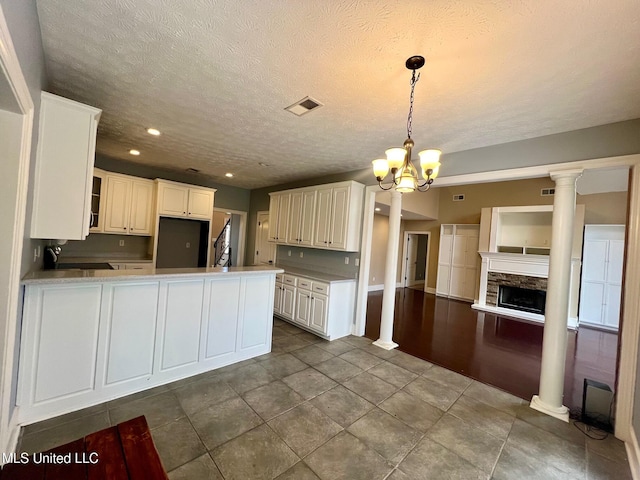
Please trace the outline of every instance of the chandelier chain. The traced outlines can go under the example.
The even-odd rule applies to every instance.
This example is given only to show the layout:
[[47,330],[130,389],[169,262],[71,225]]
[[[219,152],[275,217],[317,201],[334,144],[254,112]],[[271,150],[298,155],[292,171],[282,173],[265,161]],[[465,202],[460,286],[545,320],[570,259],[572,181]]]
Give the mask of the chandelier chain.
[[414,94],[415,85],[420,77],[420,72],[416,77],[416,70],[413,70],[412,77],[410,83],[411,87],[410,98],[410,105],[407,122],[407,137],[411,139],[412,127],[412,116],[413,112]]

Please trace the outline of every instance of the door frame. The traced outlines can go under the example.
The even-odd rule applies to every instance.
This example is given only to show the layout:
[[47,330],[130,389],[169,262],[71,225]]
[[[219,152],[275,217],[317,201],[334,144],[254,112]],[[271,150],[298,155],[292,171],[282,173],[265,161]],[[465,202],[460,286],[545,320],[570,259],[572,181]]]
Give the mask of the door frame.
[[22,117],[20,128],[21,132],[19,146],[12,148],[17,153],[8,155],[2,160],[8,162],[16,162],[18,174],[15,178],[0,178],[0,188],[6,191],[16,191],[13,221],[0,225],[3,233],[0,237],[0,249],[10,252],[11,260],[7,269],[0,273],[3,282],[8,285],[7,291],[0,290],[0,327],[3,331],[4,341],[0,353],[1,370],[0,387],[0,446],[5,453],[15,451],[18,439],[17,410],[12,404],[12,385],[17,367],[15,355],[17,348],[17,331],[21,297],[20,292],[20,279],[24,244],[29,171],[32,145],[35,108],[15,50],[3,10],[0,5],[0,75],[4,75],[10,87],[9,95],[13,95],[19,112],[15,114]]
[[408,253],[407,251],[407,247],[409,235],[427,235],[427,249],[426,256],[425,275],[423,291],[427,292],[428,269],[430,253],[431,233],[430,231],[414,230],[405,230],[404,233],[403,247],[402,258],[402,270],[401,277],[402,281],[402,285],[405,289],[407,285],[406,275],[407,271],[406,267],[407,265],[406,257]]
[[[214,206],[213,211],[216,212],[221,212],[234,214],[240,216],[239,234],[238,241],[238,247],[237,264],[232,266],[244,266],[245,254],[245,248],[247,225],[247,212],[223,208]],[[215,239],[210,239],[209,251],[213,248],[213,240]]]

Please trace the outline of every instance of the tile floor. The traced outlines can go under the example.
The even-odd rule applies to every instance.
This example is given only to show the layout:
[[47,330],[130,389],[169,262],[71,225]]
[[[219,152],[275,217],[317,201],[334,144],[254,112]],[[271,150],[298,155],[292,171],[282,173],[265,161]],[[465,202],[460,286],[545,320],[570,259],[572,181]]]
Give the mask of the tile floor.
[[144,413],[155,443],[171,480],[228,479],[356,480],[471,479],[631,479],[623,444],[611,436],[601,441],[589,439],[575,427],[534,411],[523,400],[396,350],[388,352],[371,345],[367,338],[349,337],[329,343],[280,320],[274,320],[273,351],[267,355],[26,427],[22,434],[20,450],[30,452],[44,450]]

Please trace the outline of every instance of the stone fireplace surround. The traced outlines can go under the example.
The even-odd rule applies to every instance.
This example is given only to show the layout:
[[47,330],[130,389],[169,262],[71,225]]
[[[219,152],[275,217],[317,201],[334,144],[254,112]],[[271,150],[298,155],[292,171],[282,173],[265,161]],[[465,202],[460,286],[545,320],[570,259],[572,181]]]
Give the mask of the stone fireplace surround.
[[532,290],[547,291],[547,279],[543,278],[505,273],[492,272],[488,272],[487,278],[486,297],[486,305],[496,306],[498,305],[497,298],[499,290],[499,286],[507,286],[518,287]]

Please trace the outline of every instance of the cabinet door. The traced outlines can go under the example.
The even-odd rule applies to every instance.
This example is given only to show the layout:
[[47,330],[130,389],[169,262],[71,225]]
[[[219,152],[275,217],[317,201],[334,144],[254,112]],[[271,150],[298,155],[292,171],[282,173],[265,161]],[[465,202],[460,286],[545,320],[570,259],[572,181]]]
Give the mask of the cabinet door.
[[139,235],[151,235],[152,231],[152,211],[153,189],[154,184],[150,181],[139,181],[135,180],[132,182],[131,197],[131,206],[129,224],[129,233]]
[[132,181],[124,177],[107,175],[107,193],[104,231],[113,233],[128,234],[131,197]]
[[451,265],[451,274],[449,292],[450,295],[460,298],[464,298],[464,291],[465,293],[464,285],[466,270],[465,266],[459,266]]
[[604,282],[606,279],[608,240],[585,240],[583,260],[583,281],[591,281]]
[[289,285],[283,285],[283,291],[281,315],[285,318],[292,320],[295,318],[295,306],[296,288]]
[[166,292],[164,305],[160,306],[161,324],[161,336],[162,340],[161,349],[160,370],[163,371],[182,366],[186,366],[197,362],[199,358],[199,353],[202,313],[204,280],[190,280],[188,281],[167,281],[164,286]]
[[607,271],[606,273],[607,283],[620,285],[622,282],[622,277],[624,253],[624,240],[610,240],[607,255]]
[[451,275],[451,259],[453,243],[453,235],[445,235],[441,234],[440,239],[438,263],[438,267],[436,291],[437,294],[447,295],[449,294]]
[[313,293],[311,300],[311,311],[309,327],[325,335],[327,330],[328,297],[324,295]]
[[592,282],[583,280],[581,287],[579,318],[581,322],[597,324],[603,324],[603,304],[605,301],[605,284],[601,282]]
[[299,238],[300,238],[299,245],[312,246],[313,242],[314,217],[316,194],[316,190],[306,191],[302,193],[302,207],[300,223]]
[[349,209],[349,187],[337,187],[332,189],[331,226],[331,230],[329,242],[329,247],[336,249],[345,249],[347,240],[348,225],[347,225]]
[[279,195],[270,195],[269,216],[268,240],[274,242],[278,241],[278,216],[280,200],[281,196]]
[[296,312],[295,322],[299,323],[306,326],[310,326],[310,318],[311,294],[309,291],[303,290],[298,289],[297,293]]
[[210,220],[213,212],[214,198],[213,192],[206,190],[190,188],[188,198],[188,206],[187,215],[191,218],[196,218]]
[[290,194],[285,194],[280,196],[277,220],[277,242],[283,244],[287,244],[287,233],[289,220]]
[[183,217],[187,215],[188,200],[189,192],[188,188],[182,186],[163,183],[158,183],[158,194],[159,198],[158,207],[158,214],[163,215],[178,216]]
[[301,224],[302,214],[303,196],[303,192],[298,192],[290,194],[289,218],[287,228],[287,243],[292,244],[300,244],[301,238]]
[[620,313],[621,293],[622,287],[619,285],[608,284],[606,288],[605,295],[606,295],[604,308],[603,309],[603,323],[605,326],[618,329],[619,323]]
[[207,281],[206,287],[209,297],[207,321],[205,337],[204,358],[209,359],[216,358],[221,360],[227,357],[232,357],[235,353],[240,301],[240,289],[241,281],[239,277],[225,279],[218,279]]
[[[29,351],[29,362],[35,362],[33,366],[25,371],[33,371],[33,378],[29,383],[34,389],[30,397],[34,404],[62,397],[89,392],[95,388],[96,374],[96,366],[102,285],[98,284],[82,285],[75,284],[70,286],[60,287],[44,287],[33,291],[32,297],[40,304],[29,310],[26,322],[33,337],[28,342],[33,342],[33,352]],[[62,339],[61,332],[74,332]],[[30,326],[35,322],[35,332]]]
[[274,296],[274,306],[273,310],[275,314],[280,314],[282,309],[282,303],[283,289],[282,284],[278,283],[277,283],[275,287]]
[[317,190],[317,199],[315,213],[315,232],[313,246],[328,247],[330,239],[331,212],[332,194],[332,188],[322,188]]
[[109,314],[106,320],[108,332],[105,385],[113,384],[148,376],[153,373],[153,365],[159,285],[158,281],[147,283],[120,285],[116,284],[111,287],[110,296]]

